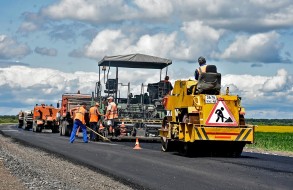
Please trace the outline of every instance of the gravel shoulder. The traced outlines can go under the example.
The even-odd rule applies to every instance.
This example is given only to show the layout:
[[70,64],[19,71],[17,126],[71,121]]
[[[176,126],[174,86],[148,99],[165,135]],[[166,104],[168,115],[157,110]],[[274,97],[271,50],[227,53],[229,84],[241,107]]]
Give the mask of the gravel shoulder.
[[77,165],[66,160],[35,148],[27,147],[14,141],[10,138],[0,135],[0,190],[9,189],[21,190],[24,189],[41,189],[45,190],[58,189],[70,190],[89,189],[87,190],[96,189],[108,190],[112,189],[126,190],[133,189],[109,177],[96,172],[82,166]]
[[282,156],[293,157],[293,152],[276,151],[269,151],[256,148],[250,148],[244,147],[243,151],[247,152],[258,153],[264,154],[275,155]]

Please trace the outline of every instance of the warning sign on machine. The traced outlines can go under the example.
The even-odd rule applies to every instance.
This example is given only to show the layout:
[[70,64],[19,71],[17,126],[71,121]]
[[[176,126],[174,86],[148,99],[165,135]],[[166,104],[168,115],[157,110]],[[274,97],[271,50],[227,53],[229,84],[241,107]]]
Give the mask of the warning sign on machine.
[[209,126],[236,126],[238,125],[235,119],[227,106],[224,101],[218,101],[214,106],[206,122],[206,125]]

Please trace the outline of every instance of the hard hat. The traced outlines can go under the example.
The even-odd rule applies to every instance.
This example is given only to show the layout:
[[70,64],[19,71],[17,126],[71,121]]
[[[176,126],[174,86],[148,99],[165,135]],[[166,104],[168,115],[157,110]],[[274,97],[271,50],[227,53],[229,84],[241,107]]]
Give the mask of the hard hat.
[[200,65],[202,65],[206,63],[206,59],[204,57],[200,56],[198,59],[199,66]]
[[100,106],[100,104],[98,102],[94,105],[99,106]]
[[110,100],[108,99],[113,99],[113,97],[111,96],[106,99]]

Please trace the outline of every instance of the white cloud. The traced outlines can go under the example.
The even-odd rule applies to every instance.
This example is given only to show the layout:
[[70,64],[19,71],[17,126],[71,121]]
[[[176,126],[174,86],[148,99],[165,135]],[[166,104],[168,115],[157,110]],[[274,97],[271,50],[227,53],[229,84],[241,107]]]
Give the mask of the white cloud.
[[216,57],[234,62],[234,61],[239,62],[278,62],[282,61],[279,55],[280,49],[280,45],[278,42],[279,34],[273,31],[274,32],[256,34],[249,36],[243,35],[237,36],[234,42],[229,45],[223,52],[221,55],[214,54],[215,58]]
[[[66,73],[52,69],[40,68],[33,68],[22,66],[12,66],[7,68],[0,68],[0,95],[1,101],[0,114],[6,114],[2,110],[6,110],[2,107],[7,107],[7,102],[12,102],[10,110],[16,110],[15,107],[19,107],[19,109],[25,109],[37,103],[55,104],[61,97],[62,93],[73,93],[79,90],[83,93],[89,94],[94,91],[95,85],[98,80],[98,73],[90,72],[82,72]],[[252,118],[263,118],[264,113],[268,113],[268,110],[278,110],[283,113],[282,118],[289,118],[292,103],[293,105],[293,77],[281,68],[276,75],[272,77],[268,76],[238,75],[226,75],[222,76],[222,91],[225,92],[225,87],[229,86],[231,94],[236,94],[242,97],[242,104],[247,110],[247,117]],[[151,69],[142,70],[132,69],[119,69],[119,83],[128,84],[130,81],[130,91],[134,94],[139,94],[141,91],[142,84],[154,83],[159,81],[159,71]],[[121,97],[126,97],[127,87],[120,87],[120,93]],[[171,75],[171,83],[182,77],[175,75]],[[109,78],[115,78],[115,69],[113,68],[109,74]],[[176,71],[169,70],[170,75]],[[144,92],[147,92],[147,88],[143,86]],[[101,79],[104,82],[102,74]],[[267,114],[274,118],[273,115]],[[14,73],[22,73],[17,75]],[[286,87],[283,86],[285,82]]]
[[[70,19],[87,21],[92,22],[103,22],[111,20],[113,21],[117,20],[121,20],[125,19],[125,15],[130,15],[125,13],[132,13],[128,6],[124,4],[122,0],[98,0],[100,1],[92,0],[86,0],[88,1],[81,0],[77,0],[73,1],[69,0],[61,0],[61,1],[53,5],[47,7],[42,10],[42,14],[50,17],[54,19]],[[115,14],[111,13],[115,12]]]
[[[287,73],[284,69],[278,69],[276,76],[263,76],[241,75],[226,75],[222,77],[222,91],[224,92],[226,87],[229,86],[231,94],[236,94],[242,97],[242,102],[245,107],[249,107],[251,112],[247,111],[248,117],[253,118],[277,118],[272,114],[268,114],[271,110],[275,110],[272,113],[282,112],[283,114],[277,117],[280,118],[290,118],[292,114],[292,110],[291,106],[289,106],[293,104],[293,77]],[[266,113],[268,117],[263,117]]]
[[42,10],[42,14],[51,18],[60,20],[65,19],[81,20],[88,22],[104,23],[129,20],[134,21],[139,21],[144,20],[148,22],[169,22],[176,21],[187,22],[195,20],[202,20],[205,24],[215,28],[229,29],[238,32],[240,28],[244,31],[260,31],[291,27],[293,20],[292,12],[293,6],[290,0],[275,1],[267,0],[254,1],[212,0],[200,0],[196,1],[192,0],[181,1],[173,0],[167,1],[145,0],[136,0],[132,2],[124,0],[102,0],[98,1],[92,0],[77,0],[73,1],[69,0],[62,0],[57,3],[50,5]]
[[91,43],[87,47],[86,45],[85,55],[92,58],[97,58],[102,57],[106,55],[109,55],[109,53],[113,53],[114,54],[117,52],[123,53],[123,52],[127,46],[128,47],[131,43],[127,37],[119,30],[104,30],[97,34],[96,36]]
[[135,0],[134,2],[141,10],[142,8],[143,14],[141,14],[147,17],[158,17],[156,18],[164,17],[168,17],[173,11],[173,6],[171,1],[166,1],[148,0]]
[[[292,9],[293,5],[287,0],[272,2],[270,0],[248,1],[250,2],[225,0],[214,1],[210,0],[204,1],[198,1],[188,0],[183,2],[171,0],[172,1],[138,0],[131,2],[123,0],[103,0],[99,1],[91,0],[78,0],[74,1],[66,0],[61,0],[56,3],[42,9],[41,13],[53,19],[60,20],[70,19],[74,21],[82,21],[85,23],[105,23],[110,29],[103,29],[97,34],[92,43],[87,45],[85,50],[81,52],[88,57],[93,58],[99,58],[111,54],[124,54],[131,51],[139,51],[148,53],[157,52],[155,55],[164,56],[185,61],[193,61],[196,54],[217,59],[224,59],[233,62],[262,62],[266,63],[279,62],[289,62],[291,58],[282,58],[280,55],[283,47],[280,44],[280,37],[278,33],[271,30],[276,30],[282,28],[291,27],[293,19]],[[236,35],[236,39],[223,51],[218,50],[223,46],[227,46],[231,38],[223,34],[232,35]],[[157,47],[158,42],[156,37],[161,37],[167,44],[160,43],[161,48]],[[80,51],[73,50],[71,55],[80,57]],[[139,41],[155,43],[144,47]],[[247,33],[252,34],[248,37]],[[242,32],[240,36],[238,32]],[[109,44],[102,42],[109,42]]]
[[21,58],[31,53],[31,51],[29,47],[25,44],[22,44],[11,38],[5,35],[0,35],[0,59],[6,59],[17,58]]
[[48,101],[48,103],[54,103],[61,98],[61,94],[66,93],[73,93],[79,90],[83,93],[90,94],[94,89],[95,84],[98,78],[98,74],[96,73],[77,72],[73,73],[66,73],[51,69],[41,68],[33,68],[21,66],[13,66],[6,68],[0,68],[0,91],[1,102],[15,102],[16,104],[19,102],[24,105],[33,105],[36,103],[45,103],[42,101]]
[[197,20],[195,21],[189,22],[185,22],[182,24],[181,31],[184,33],[185,39],[186,37],[185,41],[179,41],[179,39],[177,39],[180,46],[175,49],[174,53],[176,58],[179,58],[185,60],[193,60],[195,54],[199,56],[202,55],[210,55],[212,52],[217,50],[217,45],[219,40],[221,36],[224,32],[223,30],[217,30],[209,26],[204,24],[202,21]]
[[172,49],[175,48],[175,43],[176,35],[177,34],[173,33],[169,35],[159,33],[152,36],[148,35],[144,35],[140,37],[137,41],[130,38],[120,30],[104,30],[99,32],[90,44],[85,47],[85,55],[91,58],[100,58],[106,55],[116,55],[136,53],[143,53],[160,56],[164,57],[167,56]]
[[279,69],[281,70],[278,70],[277,75],[272,77],[266,81],[265,82],[263,87],[263,91],[267,92],[282,91],[283,91],[286,86],[289,85],[290,87],[290,82],[288,85],[288,81],[292,80],[293,78],[289,77],[287,71],[283,69]]

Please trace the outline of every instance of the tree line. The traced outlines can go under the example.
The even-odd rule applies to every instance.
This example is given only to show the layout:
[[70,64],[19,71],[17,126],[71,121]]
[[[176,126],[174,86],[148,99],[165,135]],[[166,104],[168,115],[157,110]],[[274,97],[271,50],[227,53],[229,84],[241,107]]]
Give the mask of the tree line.
[[248,118],[250,119],[246,119],[246,123],[249,124],[255,125],[259,125],[276,126],[293,126],[293,119],[256,119]]
[[[293,126],[293,119],[256,119],[250,118],[245,120],[247,124],[257,125],[261,125],[276,126]],[[0,115],[0,123],[18,123],[18,115]]]
[[18,115],[3,115],[1,116],[0,114],[0,123],[18,123]]

